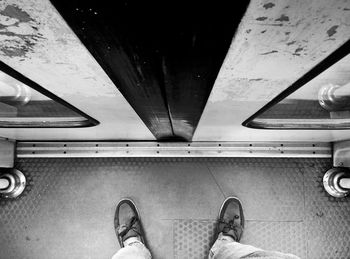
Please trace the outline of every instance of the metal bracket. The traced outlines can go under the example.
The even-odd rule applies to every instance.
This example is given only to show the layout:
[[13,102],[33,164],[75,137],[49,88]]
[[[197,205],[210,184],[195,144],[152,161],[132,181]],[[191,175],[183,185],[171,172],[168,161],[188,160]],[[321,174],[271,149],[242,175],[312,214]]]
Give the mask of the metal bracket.
[[350,168],[350,140],[345,141],[335,142],[333,148],[333,166],[336,167],[345,167]]
[[326,191],[332,196],[337,198],[341,198],[346,196],[348,195],[350,191],[349,186],[348,187],[350,176],[349,171],[350,170],[346,168],[336,167],[327,171],[323,178],[323,184]]
[[0,192],[0,198],[17,198],[24,191],[26,184],[26,179],[23,173],[20,171],[16,169],[5,169],[5,171],[4,172],[0,172],[0,185],[1,183]]
[[0,168],[13,168],[14,164],[15,154],[15,141],[14,141],[7,139],[0,139]]

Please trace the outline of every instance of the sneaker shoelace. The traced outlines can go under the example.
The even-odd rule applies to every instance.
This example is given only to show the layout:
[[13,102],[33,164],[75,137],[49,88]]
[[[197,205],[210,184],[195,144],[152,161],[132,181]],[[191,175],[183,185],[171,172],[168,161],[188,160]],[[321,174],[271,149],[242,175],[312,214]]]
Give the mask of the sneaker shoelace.
[[[120,226],[118,230],[119,235],[124,239],[124,238],[130,230],[131,231],[134,233],[132,236],[137,236],[142,234],[139,232],[138,219],[137,217],[132,217],[130,222],[129,224],[121,225]],[[129,237],[131,237],[130,235]]]
[[[234,219],[227,222],[228,221],[220,220],[219,223],[220,230],[222,227],[222,232],[224,235],[228,235],[231,236],[236,242],[239,238],[240,234],[242,231],[242,226],[236,223],[235,224],[235,219]],[[238,219],[237,217],[236,219]]]

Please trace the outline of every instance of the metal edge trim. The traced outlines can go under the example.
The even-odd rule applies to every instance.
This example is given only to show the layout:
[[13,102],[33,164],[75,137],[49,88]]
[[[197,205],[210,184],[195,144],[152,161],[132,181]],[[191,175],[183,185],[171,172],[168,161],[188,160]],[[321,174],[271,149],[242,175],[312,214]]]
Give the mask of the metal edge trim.
[[295,157],[304,158],[308,157],[319,158],[332,158],[332,150],[331,143],[319,142],[223,142],[17,142],[16,152],[18,158],[36,158],[58,157],[62,158],[83,157]]

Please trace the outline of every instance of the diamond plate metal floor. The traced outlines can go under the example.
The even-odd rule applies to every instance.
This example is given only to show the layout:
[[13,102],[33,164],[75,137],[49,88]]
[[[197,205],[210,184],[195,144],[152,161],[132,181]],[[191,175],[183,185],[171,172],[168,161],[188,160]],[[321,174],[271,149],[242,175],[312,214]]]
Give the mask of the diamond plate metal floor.
[[296,254],[302,258],[350,258],[350,198],[337,200],[328,196],[322,186],[322,178],[325,171],[331,167],[331,161],[327,159],[310,159],[206,158],[158,158],[121,159],[113,158],[86,158],[82,159],[19,159],[16,166],[27,176],[28,186],[23,196],[14,201],[0,201],[0,259],[22,258],[53,258],[110,258],[117,251],[118,246],[113,227],[113,220],[115,205],[122,197],[132,197],[138,205],[154,258],[178,258],[185,259],[206,258],[212,240],[215,219],[224,197],[231,195],[237,196],[242,200],[247,222],[242,242],[270,250],[277,250]]

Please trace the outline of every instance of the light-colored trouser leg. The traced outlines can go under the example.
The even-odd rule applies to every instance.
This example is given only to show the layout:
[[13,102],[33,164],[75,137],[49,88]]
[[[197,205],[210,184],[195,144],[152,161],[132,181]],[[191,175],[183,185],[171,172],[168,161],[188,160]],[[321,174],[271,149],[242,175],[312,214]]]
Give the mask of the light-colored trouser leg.
[[225,236],[221,234],[220,233],[218,238],[210,250],[208,258],[211,259],[237,259],[251,254],[258,251],[262,251],[261,249],[248,245],[244,245],[234,241],[232,237],[226,236]]
[[150,252],[141,241],[135,240],[125,244],[125,247],[121,248],[112,258],[113,259],[150,259],[152,258]]
[[211,249],[208,258],[211,259],[232,259],[249,258],[250,255],[254,254],[254,257],[259,257],[259,255],[262,257],[269,256],[274,258],[287,259],[301,259],[296,256],[291,254],[287,254],[274,251],[267,251],[257,248],[253,246],[241,244],[234,241],[231,237],[220,234],[218,238]]

